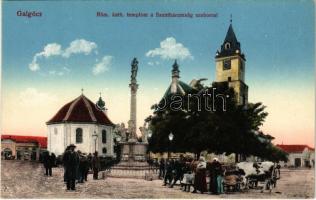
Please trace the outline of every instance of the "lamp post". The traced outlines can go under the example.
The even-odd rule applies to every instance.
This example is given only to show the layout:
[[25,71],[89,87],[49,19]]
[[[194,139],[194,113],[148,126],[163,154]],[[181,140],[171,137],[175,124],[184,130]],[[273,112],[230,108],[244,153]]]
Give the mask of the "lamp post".
[[173,133],[171,131],[170,134],[168,136],[169,141],[168,150],[168,160],[170,157],[170,149],[171,143],[174,137]]
[[[152,130],[149,129],[147,134],[148,140],[148,144],[150,139],[151,139],[152,135]],[[150,151],[148,152],[149,156],[149,161],[150,159]]]
[[96,151],[96,143],[98,136],[96,133],[96,131],[93,132],[95,133],[91,136],[94,138],[95,146],[95,153]]
[[118,135],[115,137],[115,148],[116,152],[115,150],[116,156],[116,160],[119,161],[120,159],[120,153],[121,155],[120,147],[119,143],[120,143],[122,138],[120,137],[122,136]]

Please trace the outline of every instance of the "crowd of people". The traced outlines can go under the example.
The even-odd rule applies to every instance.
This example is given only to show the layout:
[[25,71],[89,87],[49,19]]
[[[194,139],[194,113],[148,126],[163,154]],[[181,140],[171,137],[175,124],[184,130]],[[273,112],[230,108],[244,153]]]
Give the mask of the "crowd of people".
[[[93,171],[93,179],[97,180],[99,171],[101,167],[100,163],[100,159],[98,156],[98,152],[96,152],[92,155],[91,153],[87,154],[80,151],[81,150],[75,151],[76,146],[71,143],[65,150],[62,156],[62,161],[64,169],[64,181],[66,184],[68,190],[76,190],[76,183],[83,183],[87,181],[88,174],[90,170]],[[45,175],[52,176],[52,167],[56,166],[56,157],[53,153],[45,152],[43,154],[43,164],[46,172]]]
[[[197,161],[192,158],[185,158],[181,155],[179,159],[167,159],[161,158],[159,162],[157,161],[152,163],[159,168],[159,178],[163,180],[163,186],[169,186],[171,189],[179,180],[182,191],[190,191],[190,187],[193,186],[193,190],[192,193],[197,193],[198,191],[201,193],[205,193],[209,191],[212,194],[220,194],[224,193],[223,184],[222,185],[223,180],[224,172],[222,165],[217,158],[214,158],[212,162],[208,163],[206,162],[205,158],[201,156]],[[210,179],[209,186],[207,186],[207,175]]]

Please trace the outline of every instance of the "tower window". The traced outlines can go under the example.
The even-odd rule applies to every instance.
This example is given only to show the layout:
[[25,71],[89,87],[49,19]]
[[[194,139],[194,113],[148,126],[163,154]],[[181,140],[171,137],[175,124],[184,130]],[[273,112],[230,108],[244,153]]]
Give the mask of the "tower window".
[[223,70],[227,70],[231,69],[231,60],[224,60],[223,63]]
[[106,143],[107,141],[106,134],[106,130],[102,130],[102,143]]
[[226,44],[225,42],[225,47],[226,51],[228,49],[230,49],[230,43],[228,42]]
[[228,77],[228,82],[232,81],[231,80],[231,77]]
[[82,143],[83,141],[83,133],[82,128],[77,128],[76,131],[76,143]]

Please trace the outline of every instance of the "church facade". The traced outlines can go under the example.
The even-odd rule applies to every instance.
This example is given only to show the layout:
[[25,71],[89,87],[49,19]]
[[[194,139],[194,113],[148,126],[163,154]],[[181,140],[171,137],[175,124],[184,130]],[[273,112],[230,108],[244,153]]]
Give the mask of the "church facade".
[[246,105],[248,102],[248,87],[245,83],[245,66],[246,60],[244,55],[241,50],[241,46],[233,30],[232,24],[230,24],[225,38],[223,43],[220,48],[220,50],[216,52],[215,60],[216,64],[216,78],[215,82],[228,82],[228,86],[234,89],[235,95],[236,100],[238,105]]
[[[47,123],[47,150],[56,154],[57,155],[61,155],[67,146],[71,144],[76,145],[76,149],[84,153],[92,153],[98,150],[99,156],[114,156],[114,125],[103,110],[99,108],[99,104],[95,104],[82,94],[72,101],[64,105]],[[102,102],[101,96],[98,103]]]

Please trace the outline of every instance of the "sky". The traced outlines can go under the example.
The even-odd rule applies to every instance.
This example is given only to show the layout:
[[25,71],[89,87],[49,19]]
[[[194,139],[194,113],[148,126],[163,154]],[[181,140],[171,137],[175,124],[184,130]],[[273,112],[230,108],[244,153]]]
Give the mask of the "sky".
[[[152,113],[151,106],[160,100],[171,81],[171,69],[175,58],[179,62],[181,80],[188,83],[194,78],[208,78],[205,84],[210,85],[215,79],[215,54],[222,44],[229,26],[231,14],[233,27],[242,51],[247,56],[245,81],[249,88],[249,102],[263,102],[269,115],[261,129],[276,138],[273,142],[277,144],[307,144],[314,147],[315,105],[315,77],[314,73],[315,57],[314,44],[315,18],[313,1],[216,1],[178,0],[169,1],[160,1],[9,1],[3,2],[2,61],[2,91],[1,95],[2,105],[2,133],[7,134],[32,135],[46,135],[46,122],[65,104],[81,95],[82,87],[84,95],[94,102],[98,99],[100,91],[106,103],[109,117],[115,124],[129,121],[129,100],[130,62],[136,56],[139,62],[137,79],[139,86],[137,97],[137,126],[142,126],[145,118]],[[150,17],[126,17],[127,12],[162,13],[172,12],[177,13],[217,13],[216,17],[193,18],[185,17],[180,18]],[[18,12],[34,11],[43,13],[41,17],[32,17],[18,16]],[[125,17],[110,17],[113,12],[122,12]],[[109,17],[96,17],[97,12],[108,13]]]

